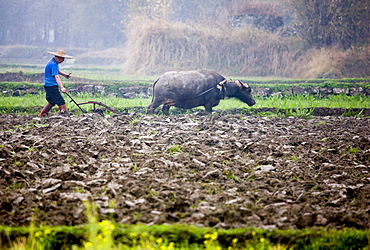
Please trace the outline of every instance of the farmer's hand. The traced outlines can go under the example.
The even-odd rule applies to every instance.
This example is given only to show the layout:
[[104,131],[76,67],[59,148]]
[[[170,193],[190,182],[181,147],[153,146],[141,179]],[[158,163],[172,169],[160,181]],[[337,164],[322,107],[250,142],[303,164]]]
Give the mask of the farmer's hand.
[[71,72],[68,74],[65,73],[59,70],[59,74],[63,76],[68,79],[72,77],[71,76],[72,72]]
[[63,93],[67,93],[67,92],[66,88],[62,87],[61,90]]

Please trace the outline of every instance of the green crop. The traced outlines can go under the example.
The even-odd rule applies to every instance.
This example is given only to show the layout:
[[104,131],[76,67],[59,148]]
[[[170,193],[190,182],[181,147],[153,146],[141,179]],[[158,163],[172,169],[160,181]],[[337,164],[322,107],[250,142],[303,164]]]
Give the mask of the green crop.
[[[307,95],[293,95],[291,96],[279,96],[265,97],[255,96],[256,105],[250,107],[246,104],[235,98],[221,100],[220,104],[213,109],[216,110],[222,110],[235,109],[252,110],[262,108],[270,108],[283,109],[295,116],[309,117],[314,107],[337,108],[344,108],[350,110],[356,108],[370,108],[370,97],[361,95],[350,96],[342,95],[331,95],[326,97]],[[35,95],[27,95],[16,97],[2,96],[0,99],[0,114],[5,114],[16,113],[20,114],[24,113],[33,114],[37,114],[46,103],[44,93],[40,92]],[[102,96],[96,96],[85,94],[76,94],[71,96],[78,103],[90,101],[100,102],[122,112],[130,112],[134,108],[140,108],[144,113],[146,108],[151,102],[151,98],[138,98],[128,99],[116,97]],[[66,96],[64,96],[69,110],[76,110],[77,114],[80,112],[77,106]],[[80,105],[85,110],[89,112],[94,108],[93,104]],[[203,106],[195,109],[204,110]],[[347,117],[352,112],[346,112]],[[101,108],[98,104],[96,108]],[[174,107],[170,110],[176,110]],[[302,110],[307,108],[308,111]],[[53,109],[57,111],[58,108]],[[290,112],[294,109],[294,112]]]

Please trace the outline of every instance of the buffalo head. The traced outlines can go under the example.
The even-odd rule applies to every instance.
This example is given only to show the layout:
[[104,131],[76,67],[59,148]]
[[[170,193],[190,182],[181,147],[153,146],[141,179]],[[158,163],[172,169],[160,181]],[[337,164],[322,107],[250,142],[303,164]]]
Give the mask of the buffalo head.
[[250,106],[252,106],[256,104],[255,100],[253,98],[251,88],[248,83],[245,83],[239,80],[237,80],[233,82],[227,82],[232,86],[231,90],[227,89],[227,95],[230,97],[235,97],[246,103]]

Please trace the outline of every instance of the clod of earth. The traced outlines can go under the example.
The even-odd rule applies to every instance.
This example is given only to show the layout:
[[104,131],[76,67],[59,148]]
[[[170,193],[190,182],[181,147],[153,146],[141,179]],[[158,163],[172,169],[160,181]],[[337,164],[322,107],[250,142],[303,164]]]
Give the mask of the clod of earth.
[[251,226],[272,229],[293,229],[317,226],[337,228],[350,227],[370,230],[370,142],[369,131],[370,123],[368,118],[335,117],[318,117],[309,120],[296,118],[272,118],[248,116],[215,114],[206,116],[195,113],[175,116],[101,116],[97,114],[86,114],[68,117],[55,115],[45,118],[30,116],[0,115],[0,221],[2,225],[15,226],[28,225],[32,219],[47,225],[73,225],[86,223],[84,201],[91,201],[97,204],[101,218],[112,218],[121,223],[138,223],[157,224],[174,222],[223,228],[230,228]]

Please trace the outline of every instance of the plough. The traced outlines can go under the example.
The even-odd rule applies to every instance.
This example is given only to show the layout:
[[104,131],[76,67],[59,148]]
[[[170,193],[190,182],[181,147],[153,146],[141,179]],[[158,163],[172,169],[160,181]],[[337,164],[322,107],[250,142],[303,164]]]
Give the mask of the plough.
[[81,103],[77,103],[67,92],[65,94],[72,100],[69,102],[73,102],[83,113],[87,113],[87,111],[81,108],[80,105],[89,104],[94,104],[93,108],[94,110],[96,109],[95,106],[98,105],[102,106],[109,110],[110,111],[117,114],[126,114],[128,113],[123,113],[116,110],[100,102],[92,101],[85,102]]

